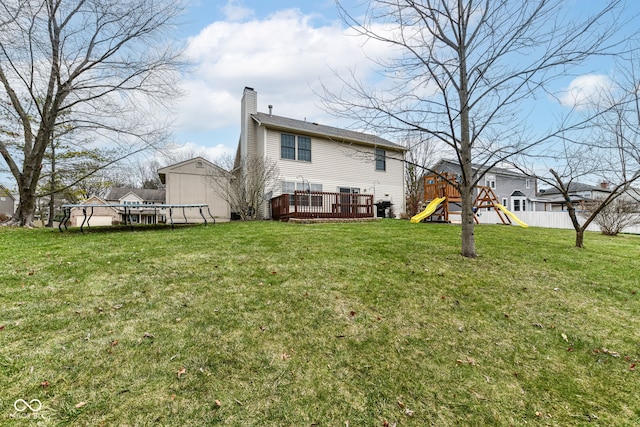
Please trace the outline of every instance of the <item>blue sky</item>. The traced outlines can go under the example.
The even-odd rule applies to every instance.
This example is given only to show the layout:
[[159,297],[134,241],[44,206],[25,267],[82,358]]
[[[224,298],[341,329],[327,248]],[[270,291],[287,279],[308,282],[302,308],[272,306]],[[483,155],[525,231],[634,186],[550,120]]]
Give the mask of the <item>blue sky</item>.
[[[340,83],[331,69],[343,72],[350,68],[356,69],[360,78],[370,74],[372,67],[362,50],[363,40],[345,36],[344,26],[339,19],[334,0],[303,1],[297,0],[191,0],[185,17],[186,25],[181,30],[187,39],[187,53],[194,66],[191,74],[184,76],[183,85],[186,95],[176,106],[176,140],[187,152],[205,155],[210,158],[235,151],[239,134],[240,100],[244,86],[254,87],[258,94],[258,111],[267,111],[269,103],[274,105],[274,114],[339,126],[347,124],[329,115],[320,108],[320,101],[313,91],[318,91],[320,82],[338,91]],[[591,63],[583,76],[572,75],[556,83],[567,90],[564,101],[568,104],[572,99],[588,97],[592,89],[607,85],[612,63]],[[602,6],[602,1],[570,0],[570,13],[583,13]],[[369,43],[367,54],[385,56],[382,46]],[[640,11],[639,1],[627,5],[631,14]],[[349,7],[362,2],[356,0],[342,2]],[[551,105],[537,109],[549,114]],[[562,110],[556,102],[557,112]]]
[[[319,92],[321,82],[335,92],[339,92],[341,85],[333,70],[341,74],[352,68],[360,78],[371,76],[372,65],[363,52],[363,40],[345,35],[344,24],[339,20],[335,0],[187,0],[187,9],[179,33],[184,39],[187,56],[192,65],[190,73],[183,76],[181,84],[185,97],[176,102],[171,116],[176,125],[174,136],[179,150],[188,155],[202,155],[212,160],[221,155],[234,153],[238,143],[240,115],[240,101],[244,86],[254,87],[258,94],[258,110],[266,112],[269,104],[274,105],[274,114],[336,126],[354,125],[338,120],[322,110],[319,99],[314,92]],[[567,89],[568,98],[588,96],[591,90],[606,83],[613,70],[610,63],[592,63],[582,76],[567,76],[556,83]],[[584,13],[605,3],[598,0],[569,0],[573,13]],[[388,57],[388,47],[368,42],[364,47],[370,56]],[[534,123],[543,121],[539,115],[552,109],[548,101],[530,118]],[[640,1],[629,1],[626,6],[630,16],[640,12]],[[348,9],[364,0],[343,0]],[[13,186],[9,180],[0,178],[0,182]],[[562,107],[555,102],[556,112]]]
[[363,65],[364,57],[360,47],[361,42],[344,36],[334,0],[305,1],[285,0],[266,1],[262,0],[191,0],[185,17],[186,25],[180,30],[187,38],[187,54],[193,66],[192,72],[184,77],[183,85],[186,95],[176,106],[176,140],[188,151],[205,154],[210,158],[235,151],[239,134],[240,100],[245,86],[253,87],[258,92],[258,111],[267,111],[269,104],[274,105],[274,114],[332,124],[337,121],[321,110],[313,89],[318,90],[320,81],[329,83],[336,80],[330,68]]

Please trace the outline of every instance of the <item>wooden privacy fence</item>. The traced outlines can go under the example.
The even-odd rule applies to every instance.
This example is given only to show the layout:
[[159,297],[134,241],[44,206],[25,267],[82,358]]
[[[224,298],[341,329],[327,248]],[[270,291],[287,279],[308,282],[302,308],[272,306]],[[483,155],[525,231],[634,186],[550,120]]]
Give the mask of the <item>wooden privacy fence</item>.
[[295,194],[283,194],[271,199],[271,215],[274,220],[286,220],[290,218],[369,218],[374,217],[374,212],[373,195],[369,194],[334,193],[325,192],[303,191],[295,191]]

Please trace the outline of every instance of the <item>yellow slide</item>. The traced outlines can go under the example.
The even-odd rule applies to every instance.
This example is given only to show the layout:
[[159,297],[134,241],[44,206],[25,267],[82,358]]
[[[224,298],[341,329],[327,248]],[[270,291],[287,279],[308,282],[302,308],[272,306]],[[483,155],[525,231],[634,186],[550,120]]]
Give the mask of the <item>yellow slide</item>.
[[437,198],[431,201],[427,206],[424,211],[412,217],[410,221],[413,223],[419,223],[419,222],[433,214],[439,205],[447,198],[442,197],[441,198]]
[[528,227],[528,224],[525,223],[518,218],[510,211],[504,206],[503,205],[498,203],[496,206],[509,217],[515,222],[522,227]]

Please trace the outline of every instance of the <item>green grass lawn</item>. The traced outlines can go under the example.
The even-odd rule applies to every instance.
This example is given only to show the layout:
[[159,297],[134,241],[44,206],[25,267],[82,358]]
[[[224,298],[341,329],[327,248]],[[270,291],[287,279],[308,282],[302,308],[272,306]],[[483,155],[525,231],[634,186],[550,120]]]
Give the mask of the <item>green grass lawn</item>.
[[[584,250],[575,249],[573,231],[484,225],[475,228],[479,258],[472,260],[459,256],[460,227],[386,220],[377,223],[297,225],[273,222],[233,223],[172,229],[84,233],[0,228],[0,425],[332,426],[639,425],[640,417],[640,237],[587,234]],[[15,400],[41,400],[40,412],[16,412]]]

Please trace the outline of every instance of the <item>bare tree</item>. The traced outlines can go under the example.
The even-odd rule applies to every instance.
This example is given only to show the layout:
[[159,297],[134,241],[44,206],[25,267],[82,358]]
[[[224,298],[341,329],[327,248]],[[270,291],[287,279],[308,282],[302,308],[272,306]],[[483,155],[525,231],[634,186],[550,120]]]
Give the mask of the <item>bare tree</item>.
[[337,1],[343,19],[353,31],[369,40],[391,45],[387,61],[378,60],[386,86],[375,89],[354,78],[343,78],[344,87],[338,94],[326,88],[323,96],[326,108],[336,114],[351,118],[383,132],[414,131],[429,135],[453,149],[461,168],[461,179],[457,185],[462,197],[462,256],[476,257],[473,205],[475,187],[490,168],[558,133],[560,128],[538,135],[533,133],[522,110],[538,95],[551,90],[550,83],[595,55],[612,52],[616,44],[611,41],[617,29],[624,28],[625,20],[619,17],[621,1],[608,1],[597,13],[582,19],[567,20],[563,8],[566,3],[555,0],[421,0],[373,0],[366,2],[367,10],[351,13]]
[[230,205],[231,211],[237,213],[242,220],[262,219],[264,204],[267,195],[275,190],[278,184],[279,172],[276,162],[254,155],[250,155],[241,160],[233,162],[228,158],[219,160],[219,164],[226,165],[235,164],[235,168],[229,172],[219,165],[208,173],[208,183],[214,191]]
[[[562,197],[576,234],[575,245],[579,248],[584,248],[584,233],[592,222],[599,223],[603,229],[619,230],[617,225],[624,226],[624,213],[630,206],[620,198],[631,191],[634,184],[640,180],[640,94],[634,74],[634,61],[628,61],[629,67],[621,73],[620,83],[598,93],[589,108],[601,111],[585,128],[566,133],[552,146],[547,147],[547,154],[533,160],[539,164],[547,162],[552,165],[547,173],[529,173],[542,182],[558,190]],[[597,199],[577,202],[574,187],[581,179],[607,183],[606,196]]]
[[3,1],[0,5],[0,30],[6,25],[13,22],[17,19],[19,13],[27,0],[18,0],[14,1]]
[[180,2],[164,0],[27,0],[13,21],[7,20],[7,10],[0,8],[0,22],[8,21],[0,35],[0,86],[4,90],[2,107],[13,122],[13,133],[4,132],[0,142],[0,152],[17,182],[20,201],[13,223],[31,227],[36,204],[36,191],[44,156],[56,127],[71,128],[77,133],[90,132],[93,147],[107,144],[119,147],[119,156],[114,161],[162,142],[166,137],[167,124],[152,119],[153,110],[166,107],[166,101],[177,94],[175,82],[180,65],[180,50],[175,48],[169,36],[182,9]]
[[408,216],[412,216],[418,213],[424,196],[424,187],[423,178],[426,173],[430,171],[429,167],[435,163],[436,144],[432,141],[407,137],[403,143],[408,149],[405,155],[405,177],[406,207]]

